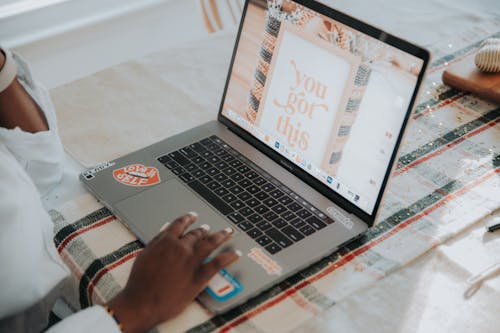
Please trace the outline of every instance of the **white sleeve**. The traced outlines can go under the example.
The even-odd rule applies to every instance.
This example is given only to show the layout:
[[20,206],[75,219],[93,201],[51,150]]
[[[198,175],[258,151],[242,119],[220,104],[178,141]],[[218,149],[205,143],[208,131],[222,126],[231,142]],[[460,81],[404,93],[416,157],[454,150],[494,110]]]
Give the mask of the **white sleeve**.
[[47,90],[41,85],[33,80],[29,67],[23,59],[18,55],[14,53],[13,55],[18,65],[18,71],[17,78],[26,91],[33,99],[43,112],[47,120],[49,127],[49,131],[39,132],[34,134],[22,131],[19,127],[12,129],[7,129],[0,127],[0,139],[16,158],[32,179],[41,195],[45,194],[61,180],[62,174],[62,163],[64,156],[62,145],[58,134],[55,110]]
[[120,333],[121,331],[112,317],[100,306],[94,306],[78,312],[77,313],[66,318],[48,330],[47,333],[64,333],[68,332],[77,333],[85,333],[89,332],[96,333]]

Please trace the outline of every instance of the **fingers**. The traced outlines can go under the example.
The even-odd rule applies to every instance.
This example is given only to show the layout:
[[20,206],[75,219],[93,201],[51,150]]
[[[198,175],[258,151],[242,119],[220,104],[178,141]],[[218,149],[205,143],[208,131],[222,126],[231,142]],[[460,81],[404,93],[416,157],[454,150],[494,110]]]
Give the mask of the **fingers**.
[[202,288],[212,279],[214,275],[222,269],[227,267],[239,259],[243,254],[238,250],[233,251],[228,251],[221,253],[217,256],[207,263],[201,266],[199,275],[198,275],[203,286]]
[[186,243],[188,245],[192,247],[199,241],[208,235],[208,233],[210,229],[209,225],[205,224],[204,224],[198,228],[192,230],[187,233],[182,237],[182,241]]
[[166,224],[161,228],[160,233],[167,232],[175,237],[180,238],[191,225],[196,222],[197,218],[197,213],[191,212],[187,214],[178,218],[172,222]]
[[229,227],[221,231],[211,234],[200,241],[195,245],[197,245],[195,250],[197,255],[201,261],[205,260],[213,251],[230,238],[233,233],[233,229],[229,228]]

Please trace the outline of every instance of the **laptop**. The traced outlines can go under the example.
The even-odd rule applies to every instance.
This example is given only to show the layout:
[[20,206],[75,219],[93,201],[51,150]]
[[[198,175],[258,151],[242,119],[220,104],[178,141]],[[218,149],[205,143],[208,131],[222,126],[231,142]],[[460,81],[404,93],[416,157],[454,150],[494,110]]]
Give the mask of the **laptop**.
[[163,224],[191,211],[197,212],[200,218],[194,228],[206,223],[214,230],[232,227],[235,236],[220,251],[230,248],[238,249],[244,254],[238,262],[218,273],[198,299],[209,309],[218,313],[229,310],[319,260],[360,235],[373,225],[429,59],[429,53],[421,48],[315,1],[306,0],[263,1],[246,0],[242,18],[217,119],[112,161],[84,171],[80,177],[85,186],[146,245],[155,235]]

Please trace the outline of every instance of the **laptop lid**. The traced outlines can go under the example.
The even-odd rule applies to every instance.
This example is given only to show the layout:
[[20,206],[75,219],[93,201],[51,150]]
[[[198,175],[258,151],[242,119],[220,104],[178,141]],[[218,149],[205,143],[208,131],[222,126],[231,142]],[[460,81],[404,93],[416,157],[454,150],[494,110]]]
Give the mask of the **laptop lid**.
[[356,215],[372,226],[389,177],[429,59],[429,52],[376,28],[314,1],[306,0],[247,0],[245,6],[218,117],[220,122],[314,188],[347,211]]

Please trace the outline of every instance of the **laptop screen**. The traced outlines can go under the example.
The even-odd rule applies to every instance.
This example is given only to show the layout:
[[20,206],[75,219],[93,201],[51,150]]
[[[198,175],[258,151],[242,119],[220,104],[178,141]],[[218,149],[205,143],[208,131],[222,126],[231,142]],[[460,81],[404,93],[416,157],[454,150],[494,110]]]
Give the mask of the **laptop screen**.
[[250,0],[248,5],[232,67],[222,108],[221,114],[246,131],[369,215],[373,212],[389,167],[411,101],[417,87],[419,75],[423,66],[423,60],[370,36],[291,1],[264,1]]

